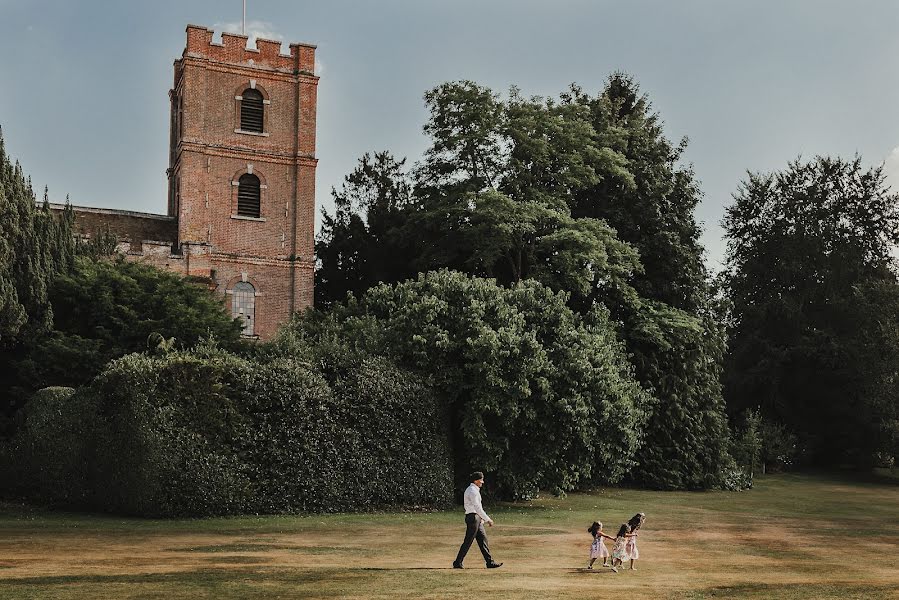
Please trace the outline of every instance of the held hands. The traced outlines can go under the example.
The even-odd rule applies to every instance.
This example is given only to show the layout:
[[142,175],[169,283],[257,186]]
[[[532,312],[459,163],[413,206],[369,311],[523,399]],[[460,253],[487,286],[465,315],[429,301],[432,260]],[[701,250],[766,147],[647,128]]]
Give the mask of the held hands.
[[492,527],[494,525],[494,521],[492,520],[488,520],[487,523],[489,527]]

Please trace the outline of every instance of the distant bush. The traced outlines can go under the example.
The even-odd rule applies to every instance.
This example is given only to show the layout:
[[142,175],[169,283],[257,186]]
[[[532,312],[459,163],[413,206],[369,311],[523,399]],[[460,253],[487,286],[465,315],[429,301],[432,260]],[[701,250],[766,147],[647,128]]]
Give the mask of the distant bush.
[[250,488],[246,465],[240,456],[239,445],[248,424],[233,396],[252,365],[225,353],[206,358],[186,353],[175,353],[159,358],[133,354],[112,362],[89,386],[80,390],[78,394],[97,398],[99,426],[94,448],[94,465],[97,484],[93,504],[102,509],[129,514],[155,516],[222,514],[239,512],[250,503]]
[[761,443],[761,459],[767,472],[778,472],[795,468],[802,454],[802,449],[799,442],[799,438],[784,425],[767,419],[761,419],[759,426],[759,435]]
[[86,384],[112,360],[147,348],[147,339],[152,335],[174,340],[171,344],[180,349],[192,347],[202,339],[212,336],[224,347],[237,351],[240,347],[240,324],[227,312],[220,296],[205,286],[192,283],[175,273],[164,271],[147,264],[127,261],[123,257],[91,259],[86,256],[78,256],[72,268],[54,277],[48,292],[53,314],[52,330],[29,337],[14,347],[0,350],[0,394],[10,398],[10,409],[0,406],[0,411],[12,413],[26,401],[36,389],[51,386],[78,386]]

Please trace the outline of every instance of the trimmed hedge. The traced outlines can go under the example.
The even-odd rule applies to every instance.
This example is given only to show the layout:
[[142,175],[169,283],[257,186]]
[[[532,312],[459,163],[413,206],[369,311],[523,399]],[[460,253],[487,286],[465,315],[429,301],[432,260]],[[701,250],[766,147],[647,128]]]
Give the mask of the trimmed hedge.
[[89,487],[89,468],[86,459],[89,443],[93,436],[95,407],[86,405],[83,399],[76,397],[74,388],[53,387],[39,390],[26,405],[19,417],[22,422],[14,439],[3,451],[2,463],[5,467],[2,480],[10,482],[19,493],[53,503],[80,505],[85,502],[84,493]]
[[[380,358],[362,357],[349,377],[329,383],[320,370],[301,360],[249,361],[218,350],[204,348],[157,357],[134,354],[112,362],[88,387],[57,396],[44,391],[28,403],[23,432],[12,441],[11,460],[33,456],[21,471],[17,491],[38,499],[126,514],[146,516],[199,516],[244,513],[353,510],[392,505],[443,506],[452,500],[452,469],[445,428],[430,391],[421,379]],[[81,445],[57,433],[73,419],[90,425],[81,432]],[[54,412],[61,405],[69,410]]]

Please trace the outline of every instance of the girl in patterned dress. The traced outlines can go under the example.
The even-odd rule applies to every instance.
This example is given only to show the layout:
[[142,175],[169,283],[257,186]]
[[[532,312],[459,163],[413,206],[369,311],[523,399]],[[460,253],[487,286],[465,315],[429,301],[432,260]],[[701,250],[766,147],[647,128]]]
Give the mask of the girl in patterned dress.
[[615,541],[611,555],[612,560],[611,565],[611,570],[616,573],[618,572],[617,567],[621,565],[628,557],[626,550],[627,543],[630,536],[630,527],[627,523],[621,524],[621,526],[616,536]]
[[630,535],[627,539],[625,549],[625,553],[630,560],[630,570],[635,570],[635,562],[639,557],[639,552],[636,539],[638,534],[637,532],[645,521],[645,514],[641,512],[633,516],[628,522],[630,529]]
[[603,558],[602,566],[606,567],[609,566],[608,559],[610,555],[608,550],[603,542],[603,538],[615,539],[607,535],[602,532],[602,522],[595,521],[587,531],[593,536],[593,540],[590,551],[590,559],[586,569],[592,569],[594,563],[597,558]]

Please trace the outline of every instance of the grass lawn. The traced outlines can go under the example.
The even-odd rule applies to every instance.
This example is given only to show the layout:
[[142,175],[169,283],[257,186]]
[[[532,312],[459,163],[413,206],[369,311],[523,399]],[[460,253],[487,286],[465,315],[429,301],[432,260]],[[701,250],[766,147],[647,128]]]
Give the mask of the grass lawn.
[[[899,598],[899,485],[841,479],[834,476],[782,475],[757,478],[754,490],[746,492],[665,493],[613,488],[522,504],[486,507],[498,524],[487,532],[495,558],[506,563],[501,569],[486,571],[475,544],[462,571],[449,568],[465,530],[461,512],[316,515],[158,521],[50,512],[0,505],[0,598],[33,599],[164,598],[387,598],[492,599],[551,598],[703,599],[707,598],[852,599]],[[648,516],[639,538],[641,558],[635,571],[584,570],[591,540],[585,530],[595,518],[604,522],[608,534],[638,510]]]

